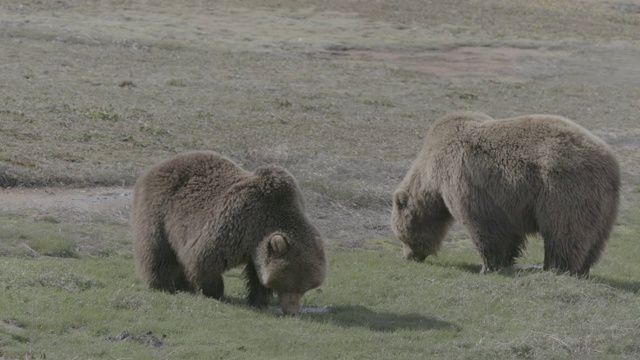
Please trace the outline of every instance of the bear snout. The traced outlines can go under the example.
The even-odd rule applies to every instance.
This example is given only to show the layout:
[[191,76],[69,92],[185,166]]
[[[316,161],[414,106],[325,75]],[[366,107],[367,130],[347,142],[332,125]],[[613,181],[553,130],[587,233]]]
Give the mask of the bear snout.
[[411,249],[412,248],[405,244],[403,244],[403,259],[408,260],[410,260],[420,262],[424,261],[428,255],[421,252],[417,252]]
[[301,300],[304,294],[302,293],[280,293],[278,295],[280,299],[281,306],[283,313],[287,315],[291,315],[298,314],[302,308],[301,304],[302,304]]

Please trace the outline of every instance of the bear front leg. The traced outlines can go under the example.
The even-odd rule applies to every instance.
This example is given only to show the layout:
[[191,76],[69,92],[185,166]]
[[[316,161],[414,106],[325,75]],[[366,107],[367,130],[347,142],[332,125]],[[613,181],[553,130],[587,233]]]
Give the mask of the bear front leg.
[[485,232],[471,237],[482,257],[483,261],[481,272],[483,274],[503,269],[514,265],[516,258],[520,256],[525,241],[524,237],[516,235],[506,235],[496,231],[490,232]]
[[[568,272],[572,275],[584,276],[588,275],[591,264],[597,259],[604,245],[602,241],[598,242],[597,237],[588,233],[584,233],[588,226],[577,226],[569,220],[558,225],[556,224],[549,224],[544,223],[540,232],[544,240],[544,262],[543,269],[548,271],[552,269],[560,273]],[[580,228],[583,232],[582,236],[578,237],[572,234],[572,226],[576,228]],[[590,244],[596,244],[596,246],[590,246]]]
[[185,284],[193,284],[193,288],[197,291],[201,291],[204,295],[218,300],[222,298],[224,294],[224,284],[222,275],[223,269],[216,265],[217,263],[208,258],[203,258],[196,261],[182,261],[186,264],[185,268],[186,278]]
[[483,261],[481,272],[483,274],[495,271],[498,271],[504,268],[511,267],[515,262],[515,257],[509,250],[510,247],[505,248],[499,244],[493,243],[489,240],[473,240],[481,254]]
[[247,284],[248,293],[247,297],[249,305],[259,308],[266,308],[271,301],[272,297],[272,290],[263,286],[256,271],[255,266],[251,260],[249,260],[244,270],[244,276],[246,280]]
[[213,298],[218,300],[222,298],[224,294],[224,283],[222,275],[218,274],[219,275],[209,275],[203,282],[201,279],[200,288],[202,291],[203,295]]
[[483,262],[482,267],[480,271],[481,274],[488,274],[488,273],[500,270],[503,267],[499,265],[499,261],[496,258],[494,254],[491,250],[485,250],[487,251],[480,250]]
[[189,283],[183,270],[181,266],[178,272],[174,279],[174,287],[176,291],[191,292],[191,293],[195,292],[195,290],[191,283]]

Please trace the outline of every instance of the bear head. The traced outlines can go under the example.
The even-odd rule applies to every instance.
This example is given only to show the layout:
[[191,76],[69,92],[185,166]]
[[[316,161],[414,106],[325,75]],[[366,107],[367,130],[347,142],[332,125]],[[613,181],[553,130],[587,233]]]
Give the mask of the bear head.
[[282,309],[285,314],[295,314],[301,310],[301,300],[305,292],[320,286],[326,278],[327,263],[324,250],[324,243],[318,231],[308,220],[304,213],[304,206],[300,191],[292,176],[283,169],[275,167],[268,167],[256,169],[255,176],[260,177],[259,189],[263,197],[264,211],[267,217],[264,223],[265,235],[259,245],[253,259],[261,283],[278,294]]
[[300,311],[302,305],[301,301],[304,294],[308,291],[318,287],[324,282],[326,275],[326,258],[324,252],[323,240],[317,234],[309,233],[304,234],[296,233],[275,232],[265,238],[262,244],[260,264],[258,268],[260,280],[264,286],[273,290],[278,294],[282,310],[286,314],[294,314]]
[[436,197],[414,195],[400,187],[393,195],[392,221],[392,229],[403,245],[403,258],[407,260],[422,261],[428,256],[437,254],[452,220],[451,216],[441,200]]

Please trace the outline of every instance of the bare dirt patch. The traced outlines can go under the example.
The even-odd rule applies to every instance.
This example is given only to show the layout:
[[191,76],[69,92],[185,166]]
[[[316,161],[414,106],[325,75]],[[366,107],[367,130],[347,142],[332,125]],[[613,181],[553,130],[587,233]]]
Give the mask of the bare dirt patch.
[[163,334],[162,338],[156,336],[150,331],[146,333],[134,334],[125,331],[115,336],[107,337],[107,341],[108,340],[116,342],[127,341],[133,341],[144,345],[148,345],[157,348],[162,348],[164,344],[164,340],[165,336]]
[[552,76],[559,71],[559,62],[569,56],[568,51],[549,51],[541,49],[521,49],[509,47],[483,47],[471,46],[445,50],[405,51],[379,50],[346,50],[345,54],[354,60],[365,61],[377,61],[403,69],[446,78],[490,78],[497,81],[514,82],[523,82],[535,77]]
[[12,319],[2,319],[4,320],[0,320],[0,325],[1,325],[6,328],[13,329],[24,329],[25,325],[19,321]]
[[55,188],[26,189],[22,188],[8,189],[0,189],[0,210],[22,212],[31,210],[40,211],[50,211],[54,210],[69,211],[76,211],[100,213],[126,209],[130,205],[132,190],[121,188],[87,188],[77,189]]

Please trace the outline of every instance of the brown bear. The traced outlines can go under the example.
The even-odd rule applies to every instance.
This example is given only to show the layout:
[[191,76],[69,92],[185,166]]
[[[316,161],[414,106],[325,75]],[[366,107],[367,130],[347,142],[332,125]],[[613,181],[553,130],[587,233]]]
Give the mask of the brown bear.
[[283,312],[287,314],[300,312],[303,293],[322,285],[326,275],[326,261],[323,242],[317,230],[306,217],[302,195],[292,175],[282,168],[269,166],[259,168],[252,173],[244,170],[227,158],[212,152],[192,152],[178,155],[154,166],[141,176],[135,184],[131,214],[136,267],[143,280],[152,288],[171,292],[180,291],[201,292],[207,296],[219,299],[224,295],[223,274],[226,270],[245,264],[244,273],[247,283],[249,304],[262,308],[270,302],[272,290],[278,294]]
[[392,229],[403,244],[404,258],[421,261],[427,256],[438,252],[446,233],[454,219],[464,225],[483,260],[482,273],[511,266],[524,248],[527,235],[539,233],[544,240],[544,268],[585,276],[602,253],[615,221],[619,203],[620,173],[618,163],[609,147],[601,140],[573,122],[561,117],[548,115],[534,115],[495,120],[482,113],[463,112],[451,114],[436,121],[427,133],[423,148],[393,196]]

